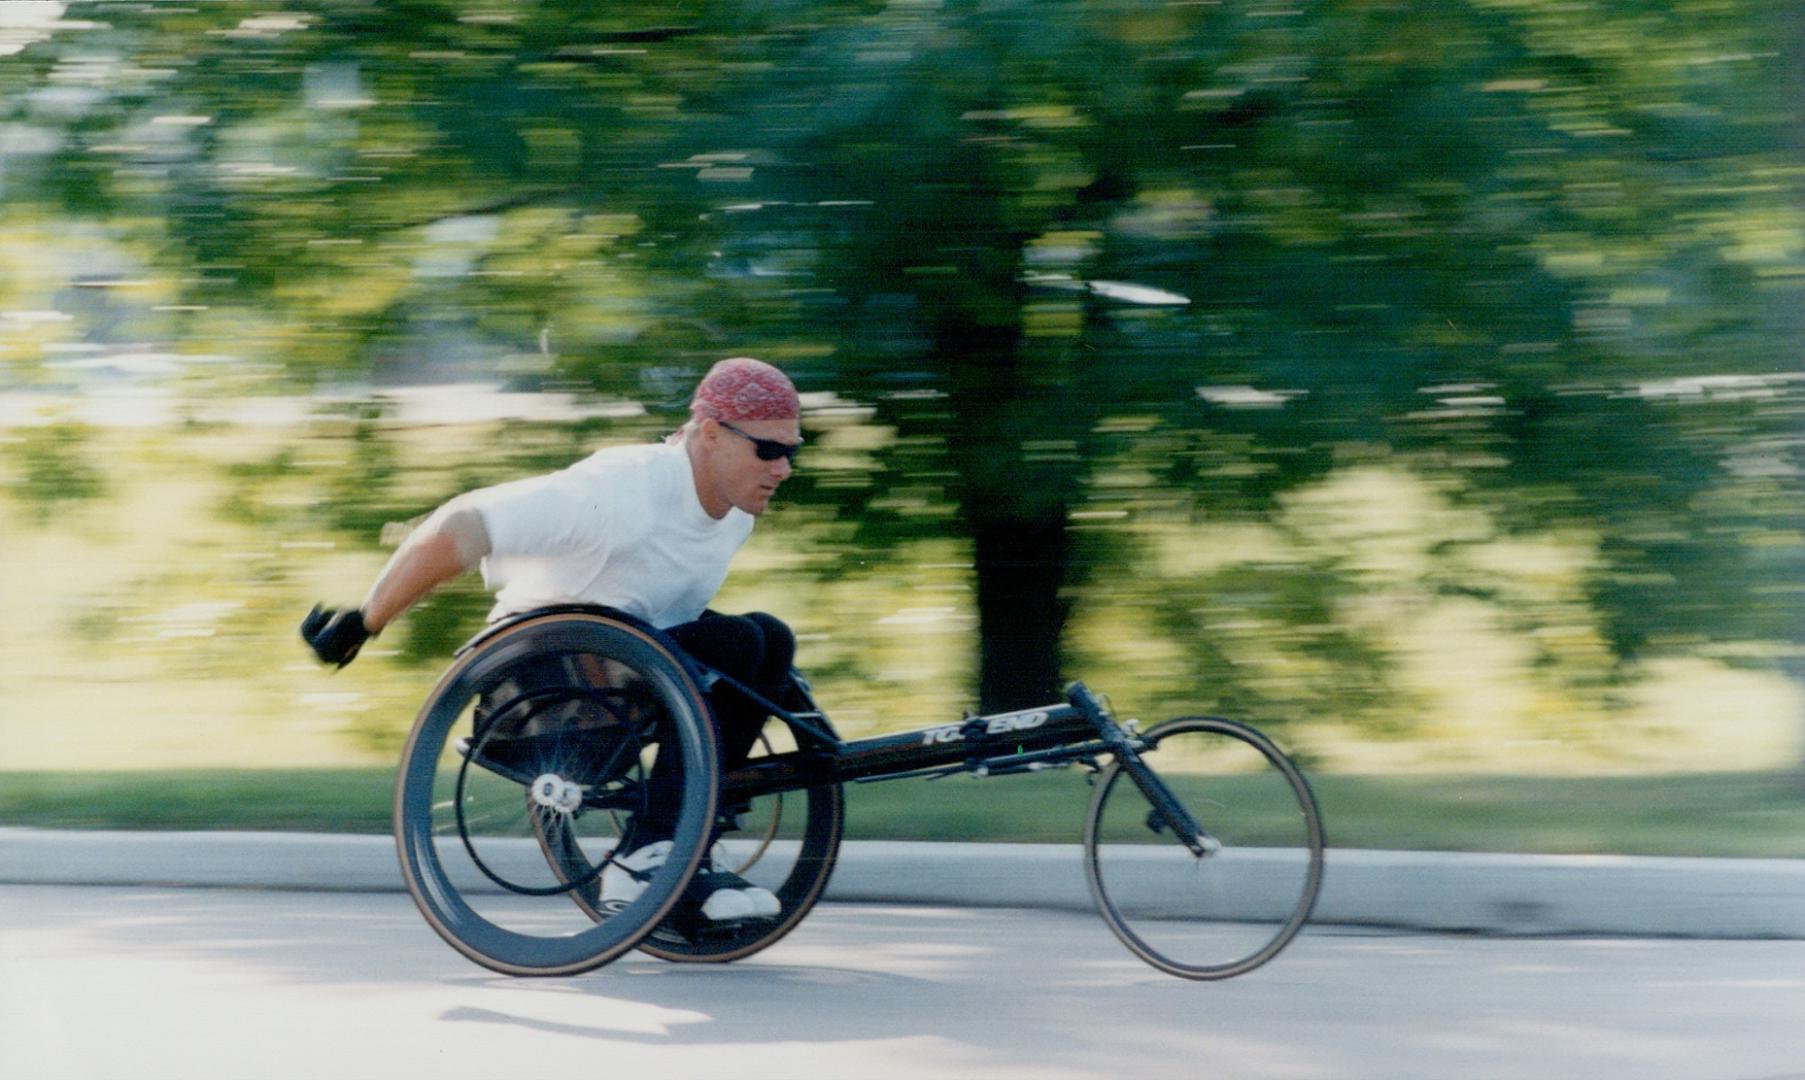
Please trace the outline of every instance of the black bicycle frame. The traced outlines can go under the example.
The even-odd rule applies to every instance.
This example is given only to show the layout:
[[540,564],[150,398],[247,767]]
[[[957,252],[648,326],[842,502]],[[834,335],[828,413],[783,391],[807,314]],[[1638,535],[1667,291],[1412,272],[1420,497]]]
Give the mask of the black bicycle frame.
[[[1150,828],[1171,827],[1181,843],[1201,857],[1211,842],[1195,820],[1138,755],[1147,744],[1114,720],[1082,682],[1070,685],[1067,701],[1039,708],[964,718],[960,722],[852,741],[840,739],[810,695],[807,681],[795,672],[792,687],[807,707],[795,710],[786,709],[733,678],[696,661],[671,644],[679,663],[709,692],[725,684],[792,728],[799,749],[755,759],[723,776],[720,797],[729,806],[761,796],[838,783],[968,774],[990,776],[1083,764],[1095,771],[1100,754],[1111,756],[1151,803]],[[493,624],[458,651],[460,656],[506,626],[523,619],[567,611],[605,614],[639,626],[638,620],[613,610],[585,605],[566,605],[533,611]],[[512,775],[504,762],[488,761],[483,765],[503,775]],[[607,804],[597,800],[591,807],[606,810]],[[498,713],[514,706],[511,700]]]
[[833,734],[820,710],[786,711],[742,684],[718,672],[703,669],[709,687],[723,681],[790,725],[802,744],[798,750],[755,759],[723,776],[722,801],[730,805],[764,795],[825,784],[940,776],[967,773],[985,777],[1082,763],[1096,769],[1098,755],[1111,754],[1148,799],[1158,819],[1198,856],[1205,854],[1201,828],[1137,754],[1144,746],[1134,733],[1117,723],[1082,683],[1071,684],[1066,703],[996,714],[964,717],[960,722],[847,742]]

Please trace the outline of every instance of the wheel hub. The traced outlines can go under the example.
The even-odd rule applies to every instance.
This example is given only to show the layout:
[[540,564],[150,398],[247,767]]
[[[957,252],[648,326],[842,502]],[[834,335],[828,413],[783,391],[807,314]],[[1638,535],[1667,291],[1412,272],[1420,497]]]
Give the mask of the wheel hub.
[[574,814],[581,805],[582,791],[580,786],[554,773],[544,773],[534,780],[530,788],[531,796],[536,805],[565,814]]

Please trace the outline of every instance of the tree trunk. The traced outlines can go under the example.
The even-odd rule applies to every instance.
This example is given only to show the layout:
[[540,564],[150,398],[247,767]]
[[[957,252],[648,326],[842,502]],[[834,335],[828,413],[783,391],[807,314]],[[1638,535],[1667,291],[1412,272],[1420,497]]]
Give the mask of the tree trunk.
[[992,514],[981,508],[967,514],[975,561],[980,650],[979,707],[985,713],[1030,708],[1061,700],[1061,640],[1069,603],[1060,595],[1070,558],[1070,541],[1062,506],[1034,517],[1006,517]]
[[949,447],[957,474],[961,515],[973,553],[979,627],[978,708],[986,713],[1044,706],[1060,698],[1061,638],[1067,609],[1061,595],[1071,555],[1066,519],[1069,498],[1077,483],[1078,459],[1036,450],[1041,443],[1064,436],[1071,426],[1070,384],[1024,331],[1027,291],[1023,281],[1022,251],[1029,238],[1014,231],[1004,210],[1013,196],[1008,176],[998,177],[980,142],[960,141],[949,157],[944,175],[961,178],[960,216],[949,216],[945,201],[936,202],[923,224],[926,265],[951,267],[955,271],[910,280],[934,342],[934,354],[946,370],[951,419]]
[[1061,638],[1069,604],[1061,597],[1072,555],[1067,525],[1068,497],[1076,482],[1072,464],[1037,459],[1027,448],[1060,429],[1061,395],[1026,379],[1019,324],[989,325],[969,323],[944,329],[938,340],[942,356],[952,360],[953,454],[961,479],[961,515],[973,552],[979,626],[978,707],[986,713],[1042,706],[1059,700],[1061,689]]
[[[1805,799],[1805,751],[1801,751],[1801,756],[1794,764],[1791,770],[1791,789],[1795,795]],[[1805,657],[1793,656],[1782,662],[1781,670],[1801,685],[1805,685]],[[1805,715],[1798,718],[1802,730],[1805,730]],[[1801,744],[1805,746],[1805,739],[1801,739]]]

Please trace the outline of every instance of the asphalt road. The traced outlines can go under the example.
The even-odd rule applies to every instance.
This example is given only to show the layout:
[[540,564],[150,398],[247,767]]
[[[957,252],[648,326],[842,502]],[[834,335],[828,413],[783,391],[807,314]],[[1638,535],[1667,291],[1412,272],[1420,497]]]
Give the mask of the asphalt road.
[[246,1078],[469,1077],[1035,1077],[1513,1078],[1805,1078],[1805,942],[1444,936],[1328,931],[1308,933],[1265,969],[1229,982],[1195,985],[1155,973],[1128,954],[1093,915],[1065,911],[825,904],[792,936],[760,956],[728,967],[676,966],[636,955],[590,975],[560,980],[507,980],[470,965],[433,936],[404,895],[207,889],[0,886],[0,1073],[23,1078]]

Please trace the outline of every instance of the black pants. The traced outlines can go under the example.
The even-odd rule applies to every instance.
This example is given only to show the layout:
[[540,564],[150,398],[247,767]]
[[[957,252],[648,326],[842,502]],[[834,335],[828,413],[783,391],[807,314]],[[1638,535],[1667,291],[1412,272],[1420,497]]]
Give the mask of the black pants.
[[[699,619],[664,631],[694,660],[743,683],[782,706],[795,656],[795,636],[783,622],[761,611],[734,617],[707,610]],[[721,682],[709,693],[714,714],[717,757],[723,774],[745,763],[769,714],[739,692]],[[648,807],[645,820],[635,830],[634,847],[669,837],[681,805],[681,773],[673,755],[660,755],[648,780]]]

